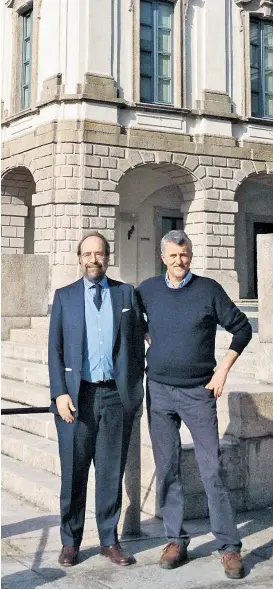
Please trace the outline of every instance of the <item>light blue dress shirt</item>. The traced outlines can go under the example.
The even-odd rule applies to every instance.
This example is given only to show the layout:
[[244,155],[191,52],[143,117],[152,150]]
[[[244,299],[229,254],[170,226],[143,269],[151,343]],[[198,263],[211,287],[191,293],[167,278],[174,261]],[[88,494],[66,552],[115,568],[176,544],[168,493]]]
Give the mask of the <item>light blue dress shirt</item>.
[[81,377],[85,380],[91,382],[107,381],[114,378],[112,355],[113,329],[113,312],[109,285],[105,276],[98,282],[102,287],[102,303],[99,312],[94,304],[95,288],[95,283],[84,277],[85,324],[85,332],[83,358],[83,363]]
[[[184,278],[179,284],[178,287],[179,289],[183,287],[191,280],[192,276],[192,272],[189,270],[187,274]],[[169,279],[167,272],[166,271],[165,280],[165,281],[168,287],[172,289],[176,289],[175,288]]]

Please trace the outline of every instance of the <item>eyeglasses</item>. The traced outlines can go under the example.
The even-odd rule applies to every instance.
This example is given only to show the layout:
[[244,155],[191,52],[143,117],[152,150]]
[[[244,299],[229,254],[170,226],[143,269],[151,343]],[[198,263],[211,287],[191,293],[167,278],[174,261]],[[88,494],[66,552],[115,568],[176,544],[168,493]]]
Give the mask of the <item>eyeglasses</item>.
[[105,253],[103,252],[85,252],[81,254],[81,256],[83,259],[87,259],[93,257],[93,256],[97,259],[103,259],[105,257]]

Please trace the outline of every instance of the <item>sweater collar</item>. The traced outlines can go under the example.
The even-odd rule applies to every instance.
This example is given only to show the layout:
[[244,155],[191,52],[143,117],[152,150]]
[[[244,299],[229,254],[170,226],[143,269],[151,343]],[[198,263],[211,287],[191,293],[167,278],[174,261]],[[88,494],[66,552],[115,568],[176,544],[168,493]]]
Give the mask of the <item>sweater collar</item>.
[[[179,283],[178,288],[179,289],[183,288],[191,279],[192,277],[192,273],[190,269],[187,274],[181,282]],[[166,271],[165,279],[166,285],[171,289],[176,289],[171,282],[168,276],[168,274]]]

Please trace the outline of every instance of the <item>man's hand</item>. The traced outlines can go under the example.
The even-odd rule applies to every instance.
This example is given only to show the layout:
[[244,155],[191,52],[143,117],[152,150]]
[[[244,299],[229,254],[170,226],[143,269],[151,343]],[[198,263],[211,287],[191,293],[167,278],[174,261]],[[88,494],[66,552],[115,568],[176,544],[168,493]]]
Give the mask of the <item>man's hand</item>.
[[214,373],[213,377],[210,381],[206,386],[206,388],[214,391],[214,396],[216,399],[221,396],[223,392],[224,384],[225,384],[228,372],[224,369],[223,369],[219,366]]
[[146,341],[149,346],[151,345],[151,338],[148,332],[147,334],[146,332],[145,336],[144,336]]
[[64,394],[59,396],[56,398],[56,404],[58,411],[58,412],[62,419],[68,423],[72,423],[74,421],[74,417],[71,413],[72,411],[76,411],[76,409],[74,406],[70,396],[68,394]]
[[213,376],[209,383],[206,386],[207,389],[214,390],[214,396],[216,399],[222,395],[225,382],[226,382],[227,376],[230,369],[238,357],[239,356],[237,352],[231,349],[229,349],[225,356],[215,371]]

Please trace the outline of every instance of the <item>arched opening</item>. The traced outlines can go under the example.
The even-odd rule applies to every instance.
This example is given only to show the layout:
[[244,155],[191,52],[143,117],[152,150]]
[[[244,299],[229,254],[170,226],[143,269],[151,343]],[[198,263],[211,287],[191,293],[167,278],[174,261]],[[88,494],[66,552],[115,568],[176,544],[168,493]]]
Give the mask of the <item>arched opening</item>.
[[117,190],[120,196],[120,203],[117,224],[117,263],[121,280],[136,284],[149,277],[161,273],[163,269],[160,258],[160,242],[163,235],[172,229],[180,229],[184,228],[191,237],[191,226],[187,205],[195,198],[197,191],[201,192],[198,180],[187,170],[178,165],[165,163],[161,164],[150,163],[138,166],[126,172],[120,181]]
[[2,213],[2,252],[12,254],[34,254],[34,249],[35,210],[32,204],[32,196],[36,191],[36,187],[34,179],[31,173],[27,168],[21,166],[9,170],[3,175],[1,189]]
[[235,221],[235,263],[238,276],[240,298],[257,299],[257,235],[263,233],[273,233],[273,174],[260,173],[248,177],[239,187],[237,191],[236,198],[238,202],[238,211]]

